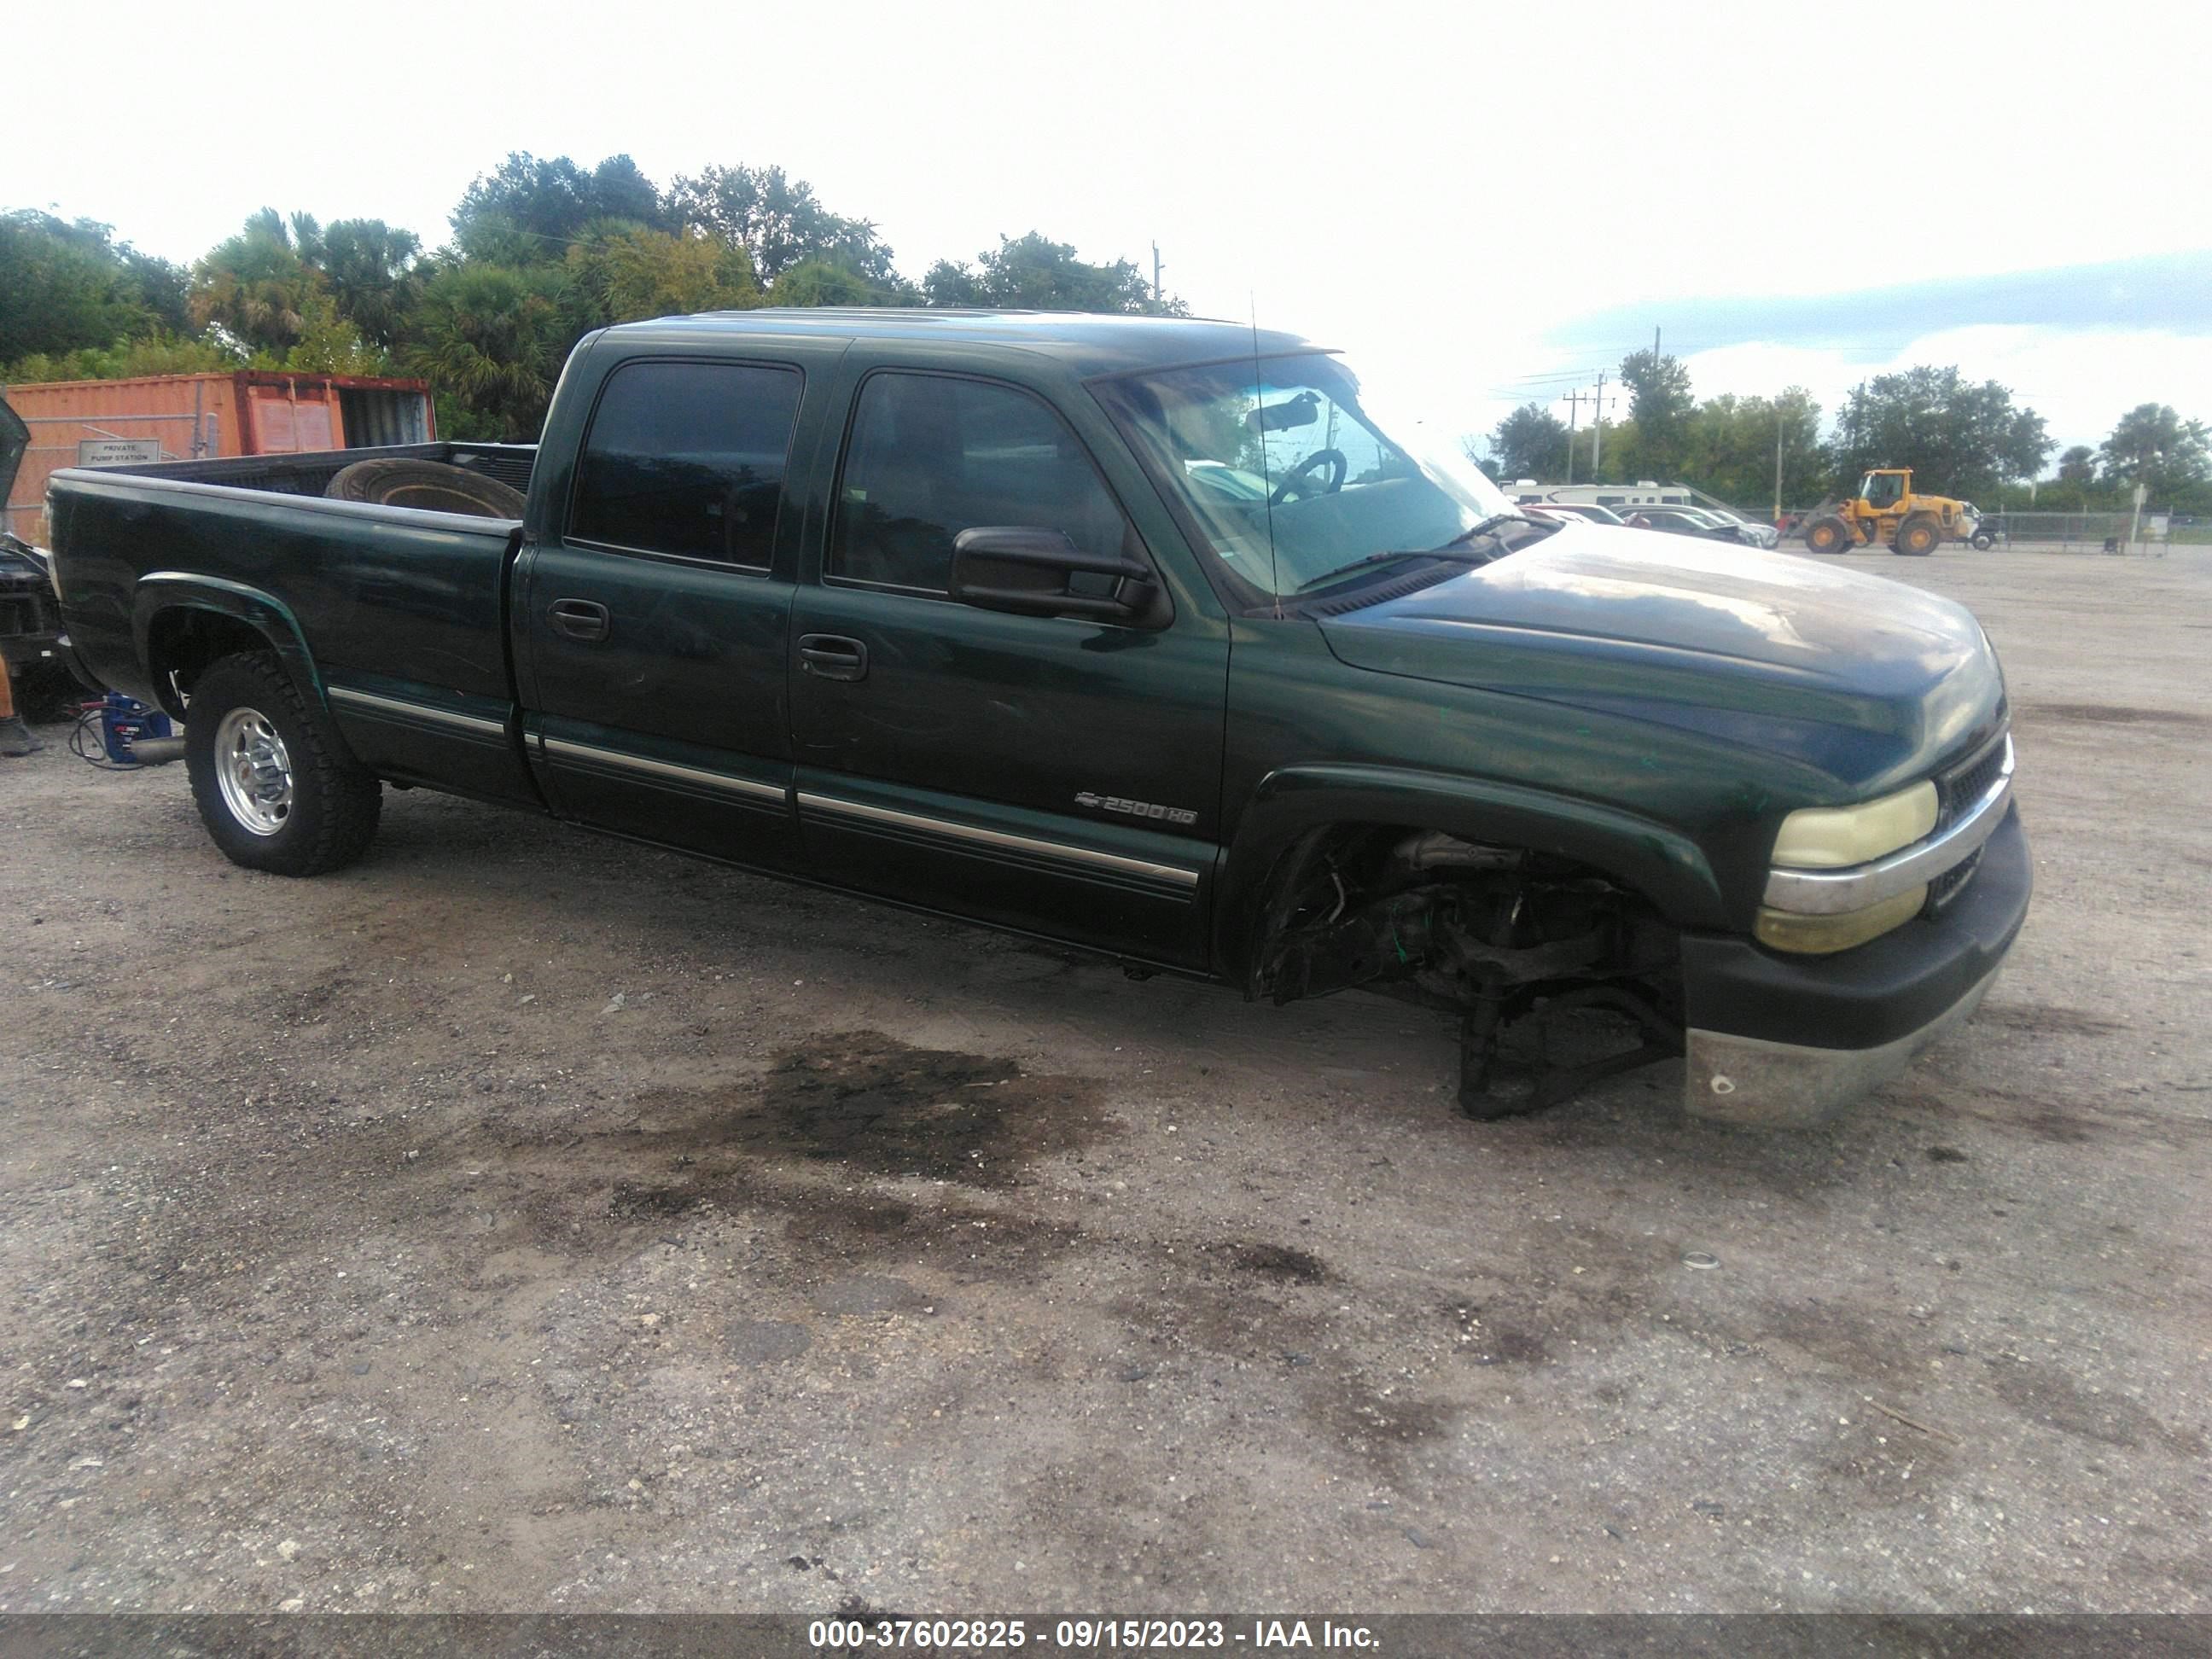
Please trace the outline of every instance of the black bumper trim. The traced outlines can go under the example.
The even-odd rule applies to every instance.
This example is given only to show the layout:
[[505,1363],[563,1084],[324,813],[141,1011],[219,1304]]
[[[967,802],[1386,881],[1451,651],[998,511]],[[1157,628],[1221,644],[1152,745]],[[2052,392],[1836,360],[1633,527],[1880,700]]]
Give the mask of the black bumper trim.
[[1690,1028],[1790,1044],[1848,1049],[1874,1048],[1901,1038],[1936,1019],[1996,967],[2026,919],[2033,878],[2026,837],[2015,804],[1985,846],[1978,869],[1958,896],[1934,916],[1919,918],[1875,940],[1832,957],[1791,957],[1735,936],[1686,935],[1681,941],[1686,1023]]

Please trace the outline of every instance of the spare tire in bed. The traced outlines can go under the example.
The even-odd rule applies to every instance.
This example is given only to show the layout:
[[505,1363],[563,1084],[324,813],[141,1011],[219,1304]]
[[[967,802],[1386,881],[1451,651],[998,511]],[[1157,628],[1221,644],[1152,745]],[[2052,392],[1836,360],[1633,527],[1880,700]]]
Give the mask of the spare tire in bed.
[[498,481],[456,465],[420,459],[388,458],[367,459],[346,466],[332,477],[325,492],[325,497],[382,505],[503,519],[521,519],[526,508],[525,495]]

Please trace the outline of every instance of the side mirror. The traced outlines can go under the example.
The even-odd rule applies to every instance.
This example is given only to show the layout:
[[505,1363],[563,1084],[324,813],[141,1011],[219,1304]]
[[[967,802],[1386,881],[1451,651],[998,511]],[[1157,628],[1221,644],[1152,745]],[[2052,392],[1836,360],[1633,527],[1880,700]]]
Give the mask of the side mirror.
[[1164,599],[1149,565],[1117,556],[1087,553],[1060,531],[1037,526],[977,526],[960,532],[955,538],[950,586],[951,599],[978,608],[1032,616],[1085,617],[1121,623],[1141,623],[1152,619]]

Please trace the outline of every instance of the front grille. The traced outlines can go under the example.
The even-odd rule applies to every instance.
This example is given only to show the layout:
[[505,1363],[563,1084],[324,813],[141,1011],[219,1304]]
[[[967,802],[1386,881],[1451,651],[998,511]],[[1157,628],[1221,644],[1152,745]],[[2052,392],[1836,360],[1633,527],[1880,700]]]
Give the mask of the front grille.
[[[2000,777],[2008,751],[2008,731],[2001,731],[1995,739],[1967,762],[1937,778],[1939,804],[1938,834],[1972,810]],[[1942,910],[1963,890],[1978,867],[1982,851],[1978,850],[1931,882],[1923,915],[1932,915]]]
[[1939,802],[1938,831],[1947,828],[1980,800],[2001,774],[2006,752],[2006,733],[2002,732],[1972,760],[1937,779]]

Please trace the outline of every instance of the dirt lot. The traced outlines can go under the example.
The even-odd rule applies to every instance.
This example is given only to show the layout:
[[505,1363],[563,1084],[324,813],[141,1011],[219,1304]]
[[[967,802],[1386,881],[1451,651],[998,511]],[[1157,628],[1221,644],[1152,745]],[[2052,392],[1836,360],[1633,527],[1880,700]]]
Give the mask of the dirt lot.
[[2204,897],[2212,884],[2212,550],[2156,560],[1965,554],[1851,561],[1969,600],[2008,661],[2039,899],[2007,976],[1964,1035],[1832,1132],[1761,1139],[1681,1121],[1665,1067],[1534,1120],[1475,1127],[1452,1114],[1447,1024],[1359,995],[1280,1011],[422,794],[396,795],[365,865],[305,884],[234,871],[200,832],[180,771],[102,776],[56,748],[0,771],[7,962],[0,1015],[0,1609],[1663,1609],[2210,1610],[2212,1066]]

